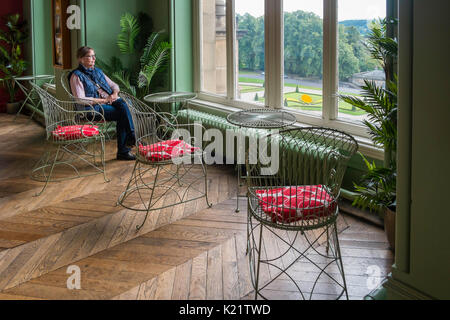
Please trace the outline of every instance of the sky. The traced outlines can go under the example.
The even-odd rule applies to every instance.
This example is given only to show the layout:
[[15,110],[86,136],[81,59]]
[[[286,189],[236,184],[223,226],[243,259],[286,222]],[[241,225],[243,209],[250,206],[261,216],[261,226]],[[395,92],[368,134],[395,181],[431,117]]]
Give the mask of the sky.
[[[364,19],[369,20],[380,17],[385,17],[386,13],[386,0],[339,0],[338,5],[339,7],[338,12],[339,16],[338,17],[339,21],[355,19]],[[323,18],[323,0],[284,0],[284,11],[290,12],[298,10],[313,12]],[[242,14],[247,12],[254,16],[260,16],[264,14],[264,0],[236,0],[236,12]]]

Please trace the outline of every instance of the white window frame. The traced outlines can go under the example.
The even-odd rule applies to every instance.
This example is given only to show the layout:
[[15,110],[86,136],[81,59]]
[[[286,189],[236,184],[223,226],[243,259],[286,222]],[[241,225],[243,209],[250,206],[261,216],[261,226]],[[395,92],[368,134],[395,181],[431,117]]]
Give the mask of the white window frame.
[[[298,123],[326,127],[342,130],[370,142],[370,137],[365,126],[361,123],[353,122],[339,117],[337,92],[339,82],[338,77],[338,0],[323,0],[324,20],[323,31],[323,107],[322,116],[316,116],[288,108],[283,107],[284,65],[284,24],[283,1],[265,0],[265,88],[266,106],[272,108],[283,108],[296,115]],[[202,13],[201,0],[193,0],[194,62],[194,89],[202,103],[208,102],[234,108],[245,109],[260,107],[263,105],[236,99],[237,95],[238,69],[235,54],[236,39],[235,0],[226,0],[227,21],[226,25],[227,41],[227,95],[223,96],[201,91],[202,85]],[[382,158],[382,149],[373,153],[378,158]]]

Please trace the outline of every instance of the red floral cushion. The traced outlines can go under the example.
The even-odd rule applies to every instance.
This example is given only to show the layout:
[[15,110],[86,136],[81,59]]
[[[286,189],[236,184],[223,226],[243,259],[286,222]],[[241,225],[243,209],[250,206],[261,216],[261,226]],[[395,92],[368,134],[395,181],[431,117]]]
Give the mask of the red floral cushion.
[[148,160],[153,161],[160,161],[167,160],[187,154],[190,154],[200,149],[198,147],[194,147],[187,143],[183,140],[167,140],[150,145],[144,146],[140,144],[139,149],[140,154]]
[[259,200],[259,204],[264,212],[271,217],[273,222],[289,223],[304,219],[304,220],[313,219],[330,215],[334,213],[336,208],[336,200],[331,196],[323,185],[308,185],[306,186],[289,186],[278,188],[256,190],[256,194]]
[[98,126],[86,125],[76,125],[72,126],[58,126],[56,130],[52,131],[52,134],[55,140],[76,140],[95,136],[99,134],[99,130]]

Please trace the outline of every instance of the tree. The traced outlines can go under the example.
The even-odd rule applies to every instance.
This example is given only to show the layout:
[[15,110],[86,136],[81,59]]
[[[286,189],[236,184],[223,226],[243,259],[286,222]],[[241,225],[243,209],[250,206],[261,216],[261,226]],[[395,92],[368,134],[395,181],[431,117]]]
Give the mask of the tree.
[[258,93],[256,93],[254,99],[254,101],[259,101]]
[[[314,13],[299,10],[294,12],[285,12],[284,17],[284,59],[285,73],[293,74],[302,77],[311,77],[322,78],[323,68],[323,20]],[[340,80],[347,80],[355,73],[377,69],[380,65],[377,59],[373,59],[366,45],[370,40],[367,33],[367,20],[347,21],[339,24],[339,72]],[[239,68],[247,70],[260,71],[264,70],[264,17],[256,18],[247,13],[243,15],[237,15],[238,29],[240,33],[239,42]]]

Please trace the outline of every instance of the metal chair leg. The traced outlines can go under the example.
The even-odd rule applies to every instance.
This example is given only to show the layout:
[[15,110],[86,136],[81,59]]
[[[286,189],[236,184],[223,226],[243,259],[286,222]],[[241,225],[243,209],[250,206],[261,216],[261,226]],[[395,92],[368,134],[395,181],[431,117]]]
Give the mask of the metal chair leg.
[[152,190],[151,188],[151,193],[150,198],[148,204],[147,211],[144,220],[140,225],[136,226],[136,230],[138,231],[142,228],[146,221],[150,210],[151,209],[153,197],[156,186],[156,184],[160,170],[161,167],[159,166],[158,165],[154,180]]
[[137,162],[136,160],[133,168],[132,173],[126,187],[124,192],[120,195],[116,203],[116,207],[118,205],[121,205],[125,200],[127,196],[128,191],[133,180],[135,178],[138,161]]
[[209,208],[213,207],[212,206],[212,203],[209,202],[208,195],[208,184],[207,173],[207,169],[202,160],[201,164],[205,179],[205,192],[206,202]]
[[260,232],[258,250],[258,259],[256,268],[255,287],[255,299],[256,301],[259,293],[259,291],[258,293],[259,285],[259,277],[261,260],[262,242],[262,236],[263,224],[260,224]]
[[103,173],[105,182],[110,182],[111,180],[107,178],[106,171],[105,154],[105,141],[103,137],[101,139],[101,160],[103,168]]
[[240,211],[239,206],[239,197],[240,185],[240,181],[241,171],[240,164],[237,164],[237,172],[238,170],[237,177],[236,195],[237,200],[236,201],[236,208],[235,212],[238,213]]
[[[57,161],[60,149],[60,146],[58,146],[55,157],[54,158],[51,168],[44,185],[41,191],[35,194],[34,196],[37,197],[41,195],[44,191],[45,190],[52,175],[54,167],[55,167],[56,161]],[[42,168],[45,168],[45,164],[44,167]]]
[[346,282],[344,268],[342,260],[342,256],[341,254],[338,236],[337,226],[337,222],[335,220],[334,225],[334,233],[336,250],[336,254],[338,262],[340,266],[340,272],[342,277],[343,285],[344,290],[346,295],[346,299],[349,300],[347,286],[346,287]]

